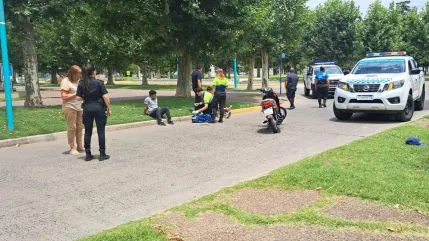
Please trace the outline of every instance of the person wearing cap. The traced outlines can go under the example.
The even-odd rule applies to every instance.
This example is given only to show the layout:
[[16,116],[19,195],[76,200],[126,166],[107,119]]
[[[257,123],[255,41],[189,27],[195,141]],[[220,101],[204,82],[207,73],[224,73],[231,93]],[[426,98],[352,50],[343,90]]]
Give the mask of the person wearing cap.
[[296,71],[292,68],[291,68],[289,73],[287,76],[287,81],[285,82],[286,92],[287,90],[286,94],[290,104],[290,109],[295,109],[295,104],[294,106],[295,100],[295,96],[297,88],[297,86],[299,78],[296,73]]
[[163,126],[167,125],[162,121],[162,117],[166,115],[167,119],[168,124],[173,125],[174,123],[172,120],[169,109],[165,107],[163,108],[159,108],[158,103],[157,96],[157,92],[154,90],[150,90],[149,93],[149,97],[146,98],[144,102],[145,107],[144,112],[146,114],[157,120],[158,125]]
[[193,111],[193,114],[198,114],[200,113],[209,114],[213,116],[213,88],[209,86],[206,91],[202,91],[204,90],[201,88],[196,89],[197,95],[202,98],[203,102],[200,103],[201,108],[197,110]]
[[[213,82],[214,90],[215,90],[214,99],[213,115],[216,117],[217,115],[218,108],[220,112],[219,123],[223,123],[224,113],[225,115],[226,97],[226,92],[228,85],[228,79],[226,78],[222,69],[220,69],[216,70],[217,74]],[[214,118],[213,121],[211,122],[214,122]]]
[[[328,78],[329,78],[328,74],[327,74],[325,69],[322,65],[319,70],[316,74],[316,78],[315,76],[316,82],[316,86],[318,97],[319,108],[325,107],[326,108],[327,107],[326,104],[328,96],[329,85],[330,85]],[[323,105],[322,102],[322,98],[323,100]]]

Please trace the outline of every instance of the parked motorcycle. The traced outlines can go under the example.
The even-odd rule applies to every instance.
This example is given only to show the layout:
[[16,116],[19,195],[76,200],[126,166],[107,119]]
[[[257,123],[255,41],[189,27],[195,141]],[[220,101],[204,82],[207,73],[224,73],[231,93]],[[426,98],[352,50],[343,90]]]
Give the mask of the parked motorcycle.
[[286,118],[287,114],[287,110],[279,105],[279,100],[277,94],[270,88],[265,88],[263,89],[259,89],[264,95],[263,99],[261,102],[262,111],[267,120],[263,122],[265,123],[263,124],[268,123],[268,127],[272,129],[274,133],[279,133],[280,131],[279,125],[283,124],[282,123]]

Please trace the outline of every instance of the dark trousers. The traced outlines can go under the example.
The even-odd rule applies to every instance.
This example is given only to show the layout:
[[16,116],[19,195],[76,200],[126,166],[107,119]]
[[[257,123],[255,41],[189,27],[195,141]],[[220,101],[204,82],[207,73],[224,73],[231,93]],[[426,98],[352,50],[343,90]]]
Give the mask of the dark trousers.
[[105,109],[101,106],[94,106],[87,108],[84,107],[83,118],[83,122],[85,127],[84,146],[86,151],[91,151],[91,142],[93,127],[93,123],[95,119],[98,135],[99,147],[100,152],[106,150],[105,143],[105,128],[107,120],[107,115],[106,117]]
[[225,92],[221,92],[219,93],[215,93],[214,99],[213,116],[214,117],[213,119],[216,117],[218,109],[220,112],[220,120],[222,120],[224,116],[226,103],[226,94]]
[[286,94],[292,108],[293,106],[294,108],[294,102],[296,94],[296,88],[287,88],[287,92]]
[[[194,103],[199,103],[203,102],[202,97],[200,96],[198,96],[197,91],[196,93],[194,89],[195,96],[195,100]],[[201,106],[195,106],[195,110],[197,110],[201,108]]]
[[322,100],[323,100],[323,104],[326,105],[326,103],[328,96],[328,87],[324,85],[323,86],[319,86],[317,87],[318,101],[320,106],[322,104]]
[[162,118],[165,116],[166,116],[168,121],[171,121],[171,117],[169,109],[164,107],[165,108],[158,108],[154,110],[149,114],[150,116],[158,121],[158,123],[162,122]]

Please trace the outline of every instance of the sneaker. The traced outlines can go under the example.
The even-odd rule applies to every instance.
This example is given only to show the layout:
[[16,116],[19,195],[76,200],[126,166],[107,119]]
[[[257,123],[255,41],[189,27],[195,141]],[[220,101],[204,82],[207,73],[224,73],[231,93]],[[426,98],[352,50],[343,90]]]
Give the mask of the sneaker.
[[168,124],[173,125],[174,125],[174,122],[170,120],[169,122],[168,120]]
[[71,149],[73,150],[70,150],[69,154],[75,156],[79,155],[80,153],[75,149]]
[[165,126],[167,125],[163,122],[159,122],[158,125],[161,126]]

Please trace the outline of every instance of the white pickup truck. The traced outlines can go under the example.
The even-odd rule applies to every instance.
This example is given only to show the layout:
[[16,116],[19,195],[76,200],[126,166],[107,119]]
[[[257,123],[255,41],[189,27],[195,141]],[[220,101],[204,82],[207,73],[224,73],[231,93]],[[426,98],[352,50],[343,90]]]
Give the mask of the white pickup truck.
[[311,65],[304,70],[304,90],[305,96],[310,96],[310,93],[312,98],[317,98],[317,93],[316,89],[315,84],[316,79],[315,79],[317,71],[319,71],[321,66],[325,67],[326,72],[328,75],[328,79],[330,83],[330,87],[328,91],[329,95],[333,96],[339,80],[344,77],[342,69],[337,65],[335,61],[314,61]]
[[411,56],[407,56],[406,52],[384,52],[382,53],[371,53],[367,55],[367,58],[360,60],[355,66],[350,74],[341,79],[335,93],[334,109],[334,113],[337,119],[344,120],[350,119],[355,112],[375,112],[390,113],[394,115],[398,121],[406,122],[412,119],[415,110],[423,110],[425,101],[425,84],[424,75],[418,67],[417,63]]

